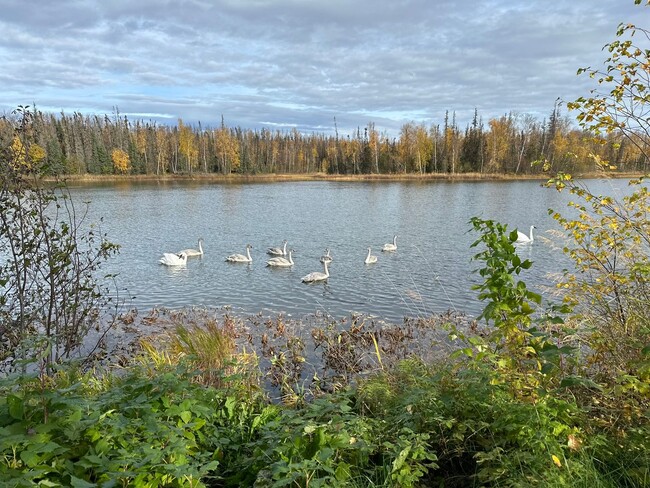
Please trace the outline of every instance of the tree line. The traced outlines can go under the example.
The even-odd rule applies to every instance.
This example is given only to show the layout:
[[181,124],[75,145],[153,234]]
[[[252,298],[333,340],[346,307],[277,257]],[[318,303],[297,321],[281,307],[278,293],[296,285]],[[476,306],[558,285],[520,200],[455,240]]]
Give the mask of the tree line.
[[[616,131],[598,136],[584,129],[575,128],[556,103],[547,118],[541,120],[529,114],[508,113],[485,123],[476,109],[472,121],[463,129],[457,124],[455,114],[446,113],[443,124],[405,123],[396,138],[377,130],[373,122],[348,134],[304,134],[295,129],[287,131],[228,127],[223,120],[218,128],[187,125],[179,118],[177,125],[164,125],[141,120],[131,121],[116,110],[110,115],[54,114],[32,109],[34,140],[30,154],[55,175],[145,174],[150,175],[208,173],[219,174],[298,174],[321,173],[337,175],[368,174],[496,173],[529,175],[561,171],[575,173],[592,171],[606,161],[612,170],[648,172],[648,162],[640,148],[648,146],[647,136],[639,135],[635,143]],[[0,119],[0,140],[5,148],[16,144],[13,115],[6,115]]]

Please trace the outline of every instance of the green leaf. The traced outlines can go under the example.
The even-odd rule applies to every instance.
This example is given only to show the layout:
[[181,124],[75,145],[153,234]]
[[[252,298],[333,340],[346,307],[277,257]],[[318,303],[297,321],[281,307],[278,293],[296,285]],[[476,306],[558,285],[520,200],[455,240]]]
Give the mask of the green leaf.
[[20,458],[28,467],[32,468],[38,466],[41,461],[41,457],[36,452],[29,450],[25,450],[20,453]]
[[38,482],[39,487],[40,486],[53,487],[60,487],[61,485],[62,484],[51,481],[47,480],[42,480]]
[[23,399],[15,395],[9,395],[7,398],[7,402],[9,409],[9,413],[11,417],[17,420],[22,420],[24,415],[24,404]]
[[94,454],[88,454],[83,457],[76,462],[76,465],[87,469],[91,469],[102,465],[105,461],[104,459]]
[[547,362],[545,363],[544,363],[541,369],[541,373],[547,375],[553,372],[555,368],[555,365],[552,363]]
[[109,452],[111,450],[111,446],[110,445],[105,438],[100,438],[95,445],[95,449],[97,453],[102,454]]
[[342,482],[346,481],[351,478],[351,474],[350,465],[344,462],[340,462],[335,471],[335,476],[336,480]]
[[94,483],[91,483],[71,475],[70,484],[71,487],[76,488],[90,488],[98,486]]
[[226,398],[225,405],[228,417],[226,418],[231,419],[234,417],[234,411],[237,401],[235,397],[230,396]]
[[217,460],[213,460],[206,464],[200,467],[203,472],[213,471],[217,470],[221,463]]
[[82,412],[80,409],[76,409],[73,413],[69,415],[67,419],[69,423],[74,423],[79,422],[82,418]]

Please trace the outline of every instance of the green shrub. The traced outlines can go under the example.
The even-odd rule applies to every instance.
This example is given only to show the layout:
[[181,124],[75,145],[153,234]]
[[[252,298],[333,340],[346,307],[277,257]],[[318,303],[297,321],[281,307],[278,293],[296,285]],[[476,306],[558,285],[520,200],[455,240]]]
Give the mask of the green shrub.
[[242,421],[241,414],[252,416],[257,414],[255,402],[249,402],[244,409],[236,410],[237,401],[225,392],[201,387],[174,372],[160,373],[150,378],[134,371],[121,378],[114,377],[104,381],[105,388],[95,392],[85,389],[80,382],[64,388],[53,387],[43,390],[30,385],[6,384],[0,397],[0,479],[12,480],[14,486],[28,486],[45,483],[51,486],[91,486],[84,483],[96,483],[103,486],[131,484],[137,486],[204,486],[201,480],[217,475],[224,449],[220,444],[224,439],[215,436],[221,425],[227,425],[233,436],[243,437],[241,430],[250,430],[249,421]]

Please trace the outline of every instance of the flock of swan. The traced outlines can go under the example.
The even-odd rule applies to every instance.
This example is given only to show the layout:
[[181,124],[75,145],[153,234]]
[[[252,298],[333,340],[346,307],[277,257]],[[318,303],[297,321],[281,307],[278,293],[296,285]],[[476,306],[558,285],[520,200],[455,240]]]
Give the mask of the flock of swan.
[[[168,266],[182,266],[187,264],[188,257],[194,257],[203,256],[203,238],[199,238],[198,243],[198,249],[185,249],[176,253],[166,253],[159,259],[159,263]],[[270,267],[290,267],[294,265],[292,255],[294,249],[287,250],[288,241],[284,240],[281,247],[270,247],[267,251],[267,255],[274,256],[267,260],[266,265]],[[323,272],[315,271],[301,278],[301,282],[308,283],[327,280],[330,276],[328,266],[333,260],[328,247],[320,259],[323,266]],[[247,243],[245,254],[232,254],[226,257],[226,262],[237,263],[252,263],[252,258],[250,252],[253,246]],[[385,244],[382,248],[382,252],[393,252],[397,251],[397,235],[394,235],[392,243]],[[377,263],[377,256],[372,255],[372,248],[368,247],[364,263],[369,265]]]
[[[203,238],[198,239],[198,249],[185,249],[176,253],[164,253],[158,263],[168,266],[185,266],[189,257],[203,256]],[[272,257],[267,260],[266,265],[270,267],[290,267],[294,265],[292,255],[294,249],[287,250],[288,241],[284,240],[281,247],[269,247],[266,253]],[[323,272],[316,271],[308,274],[301,279],[303,283],[308,283],[327,280],[330,276],[328,266],[333,260],[328,247],[320,260],[323,265]],[[251,251],[252,245],[246,244],[245,254],[234,253],[226,257],[226,261],[232,263],[252,263]],[[531,244],[534,240],[533,230],[537,227],[530,225],[529,236],[517,230],[516,244]],[[397,235],[394,235],[392,243],[385,243],[381,250],[383,252],[397,252]],[[372,255],[372,248],[368,247],[364,263],[368,265],[377,263],[377,256]]]

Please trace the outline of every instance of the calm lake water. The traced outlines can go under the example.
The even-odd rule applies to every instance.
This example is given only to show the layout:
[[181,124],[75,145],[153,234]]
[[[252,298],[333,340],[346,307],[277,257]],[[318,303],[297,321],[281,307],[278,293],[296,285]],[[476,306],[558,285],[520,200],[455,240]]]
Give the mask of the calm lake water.
[[[98,187],[72,187],[75,202],[90,201],[89,221],[105,218],[101,227],[111,241],[121,245],[120,255],[110,261],[104,270],[118,273],[119,294],[127,308],[135,307],[142,311],[155,307],[177,308],[186,306],[231,307],[236,314],[286,314],[294,318],[322,312],[338,318],[357,311],[390,321],[454,310],[476,315],[482,308],[471,288],[480,278],[471,271],[481,264],[470,260],[477,251],[469,246],[478,236],[470,231],[469,219],[473,216],[497,220],[528,233],[529,225],[537,225],[535,243],[520,247],[519,254],[534,261],[533,268],[520,276],[533,288],[552,284],[553,274],[570,265],[559,248],[558,226],[548,214],[548,207],[565,211],[570,195],[540,186],[540,181],[490,182],[322,182],[252,183],[248,184],[127,183]],[[204,237],[204,257],[189,259],[185,267],[171,268],[157,263],[162,253],[197,247],[198,237]],[[267,247],[280,246],[284,238],[295,251],[293,269],[266,268]],[[329,281],[305,285],[300,278],[313,271],[323,271],[319,258],[327,246],[332,250]],[[587,181],[594,191],[615,196],[627,191],[627,180]],[[252,244],[253,264],[235,264],[224,262],[229,253],[244,253],[246,244]],[[391,242],[394,234],[399,235],[397,253],[381,253],[382,244]],[[375,265],[363,264],[369,245],[379,260]]]

